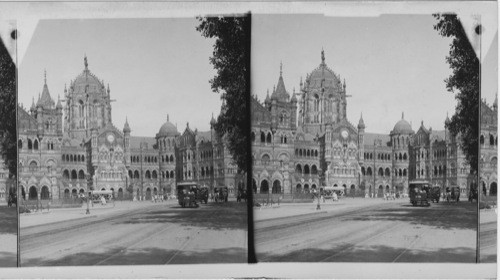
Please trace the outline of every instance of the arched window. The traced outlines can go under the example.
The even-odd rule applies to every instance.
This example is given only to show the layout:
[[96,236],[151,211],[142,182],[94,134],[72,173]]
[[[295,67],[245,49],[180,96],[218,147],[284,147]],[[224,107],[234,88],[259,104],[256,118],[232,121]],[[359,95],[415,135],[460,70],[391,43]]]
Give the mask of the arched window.
[[77,171],[76,170],[72,170],[71,173],[71,179],[76,180],[78,178],[77,175]]
[[300,174],[302,173],[302,168],[300,164],[297,164],[296,168],[296,172]]
[[367,174],[368,176],[372,176],[373,175],[371,167],[368,167],[367,170]]
[[390,170],[391,169],[387,168],[385,170],[385,176],[390,177]]
[[140,177],[139,171],[137,170],[135,171],[134,172],[134,179],[139,179]]
[[310,170],[309,165],[306,164],[304,167],[304,174],[308,175],[309,173],[310,175]]
[[22,150],[21,149],[23,148],[22,141],[20,138],[18,141],[18,149]]
[[407,160],[407,155],[405,152],[403,155],[403,160]]
[[484,144],[484,137],[482,134],[480,137],[480,143],[481,145]]
[[261,143],[265,143],[265,142],[266,138],[265,140],[266,137],[264,132],[261,132]]
[[362,167],[361,168],[361,172],[364,177],[366,175],[366,171],[364,166]]
[[36,139],[35,138],[33,146],[34,150],[38,150],[38,140]]
[[251,132],[251,141],[254,142],[255,142],[255,133],[253,132]]
[[316,165],[312,165],[311,168],[311,174],[315,175],[319,173],[318,172]]
[[495,144],[494,136],[490,134],[490,146],[494,146]]
[[405,167],[403,170],[403,176],[407,176],[407,170]]
[[145,174],[145,178],[147,179],[151,179],[151,173],[148,169]]
[[383,176],[384,174],[384,172],[382,168],[379,168],[378,173],[379,176]]
[[83,170],[80,170],[78,174],[78,179],[85,179],[85,174]]
[[270,163],[270,159],[269,155],[265,154],[262,156],[262,164],[264,165],[268,165]]
[[153,170],[152,174],[152,178],[155,179],[157,179],[157,171],[155,170]]
[[38,166],[36,161],[31,161],[29,165],[29,171],[34,172],[38,170]]
[[63,179],[65,179],[69,180],[70,176],[69,171],[68,170],[64,170],[63,173]]
[[272,137],[270,131],[267,135],[266,141],[267,143],[271,143],[272,141]]
[[31,150],[32,148],[32,140],[30,139],[28,139],[28,149]]

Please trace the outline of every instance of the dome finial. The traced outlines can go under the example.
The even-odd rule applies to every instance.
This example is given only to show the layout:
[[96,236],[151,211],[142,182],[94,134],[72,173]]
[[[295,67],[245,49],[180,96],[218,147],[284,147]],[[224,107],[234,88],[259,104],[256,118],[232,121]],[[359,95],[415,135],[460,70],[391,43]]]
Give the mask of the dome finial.
[[324,49],[322,48],[321,54],[322,64],[325,64],[325,60]]
[[45,68],[44,71],[44,83],[46,86],[47,82],[47,74],[45,73],[47,73]]
[[84,56],[84,62],[85,70],[88,70],[88,63],[86,53]]
[[402,119],[404,119],[404,112],[402,112]]
[[283,67],[282,61],[280,61],[280,77],[282,77],[282,65]]
[[169,114],[167,114],[167,123],[169,120]]

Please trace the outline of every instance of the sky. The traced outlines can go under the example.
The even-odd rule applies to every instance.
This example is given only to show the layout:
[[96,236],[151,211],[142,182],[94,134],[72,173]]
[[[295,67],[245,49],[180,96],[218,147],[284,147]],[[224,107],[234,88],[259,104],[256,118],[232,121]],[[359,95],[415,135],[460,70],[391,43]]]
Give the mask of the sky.
[[[326,17],[322,15],[256,15],[252,16],[252,94],[257,95],[260,101],[264,100],[268,89],[272,92],[273,86],[278,82],[281,60],[283,64],[283,76],[286,88],[289,93],[299,89],[300,78],[313,71],[321,62],[321,50],[324,49],[326,64],[346,81],[348,98],[347,103],[347,116],[349,121],[356,126],[362,113],[367,132],[389,134],[404,113],[404,119],[410,122],[414,131],[418,130],[422,120],[425,127],[443,131],[447,113],[451,117],[455,109],[456,103],[454,95],[446,90],[444,80],[452,73],[444,58],[449,54],[450,39],[440,36],[433,26],[437,21],[430,15],[383,15],[379,17]],[[496,80],[494,86],[496,92]]]
[[47,82],[51,96],[57,102],[58,94],[63,98],[65,86],[84,70],[84,55],[87,54],[89,70],[110,86],[112,102],[112,119],[115,126],[121,130],[127,117],[132,131],[132,136],[147,136],[154,137],[169,115],[170,122],[177,124],[179,132],[183,132],[188,121],[190,129],[204,131],[209,130],[212,112],[216,118],[220,111],[221,101],[219,95],[212,92],[209,81],[216,73],[209,61],[213,51],[214,40],[205,38],[194,28],[199,24],[195,18],[175,18],[173,19],[96,19],[74,20],[42,20],[38,23],[21,64],[19,72],[19,103],[29,110],[34,96],[37,101],[38,95],[43,89],[45,68],[47,72]]

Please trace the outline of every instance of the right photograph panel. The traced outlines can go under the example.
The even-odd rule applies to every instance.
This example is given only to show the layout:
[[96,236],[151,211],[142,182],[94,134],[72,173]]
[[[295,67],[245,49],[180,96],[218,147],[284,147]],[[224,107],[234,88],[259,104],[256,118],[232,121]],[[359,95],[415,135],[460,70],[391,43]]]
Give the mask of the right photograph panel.
[[368,17],[332,17],[320,15],[265,15],[253,14],[252,19],[252,135],[255,248],[257,259],[261,262],[460,262],[477,262],[479,109],[479,60],[458,18],[453,15],[384,15]]

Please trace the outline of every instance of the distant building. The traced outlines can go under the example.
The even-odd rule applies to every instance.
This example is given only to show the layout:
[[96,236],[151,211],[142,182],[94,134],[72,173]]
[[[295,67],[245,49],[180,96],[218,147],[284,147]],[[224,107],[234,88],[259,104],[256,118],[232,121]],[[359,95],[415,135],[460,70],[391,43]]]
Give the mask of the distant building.
[[281,68],[277,84],[269,96],[269,90],[263,104],[254,95],[251,100],[252,124],[251,136],[253,160],[253,190],[257,193],[283,193],[287,194],[302,193],[327,186],[345,187],[346,192],[361,196],[370,195],[382,196],[387,192],[408,192],[408,180],[420,178],[429,180],[443,187],[458,186],[467,193],[470,169],[467,165],[455,139],[446,131],[433,131],[424,127],[423,123],[416,133],[404,118],[404,114],[389,133],[367,133],[362,115],[356,126],[347,120],[347,85],[325,62],[323,50],[319,66],[306,76],[305,82],[300,81],[300,91],[289,93],[286,89]]
[[481,114],[480,149],[480,182],[481,180],[480,191],[486,195],[497,195],[497,185],[498,181],[497,174],[498,146],[497,148],[498,132],[497,122],[498,120],[498,101],[496,97],[491,107],[483,100],[481,102]]
[[205,132],[192,131],[187,124],[184,134],[179,133],[176,126],[167,119],[155,137],[139,137],[131,135],[131,128],[127,119],[122,130],[115,127],[112,121],[110,87],[90,71],[85,56],[84,63],[85,69],[64,89],[64,100],[58,98],[57,103],[52,98],[49,91],[46,76],[41,95],[29,110],[20,107],[18,111],[19,143],[19,187],[26,195],[26,199],[56,199],[73,197],[92,189],[97,190],[112,190],[118,198],[126,197],[140,199],[150,199],[153,194],[165,195],[174,192],[176,183],[183,180],[195,181],[213,188],[224,185],[232,189],[246,181],[238,172],[224,143],[224,139],[213,130],[215,119],[211,120],[211,131]]

